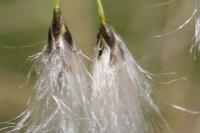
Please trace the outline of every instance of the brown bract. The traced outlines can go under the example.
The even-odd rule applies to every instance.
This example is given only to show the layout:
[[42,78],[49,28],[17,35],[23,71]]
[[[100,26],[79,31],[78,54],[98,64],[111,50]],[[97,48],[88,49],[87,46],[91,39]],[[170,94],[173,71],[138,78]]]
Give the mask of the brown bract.
[[112,62],[116,62],[118,54],[120,54],[120,58],[124,59],[124,52],[122,48],[118,38],[119,38],[118,36],[112,28],[112,27],[107,24],[101,24],[100,27],[99,32],[97,36],[97,45],[98,43],[100,50],[99,48],[98,59],[100,59],[103,53],[103,52],[107,46],[110,50],[110,59]]
[[61,40],[65,41],[68,46],[69,47],[73,50],[76,49],[76,46],[74,42],[71,34],[68,28],[64,22],[63,19],[61,12],[62,11],[54,11],[52,24],[51,25],[49,29],[48,36],[48,44],[46,48],[47,52],[50,53],[55,50],[59,50],[60,48],[60,42]]

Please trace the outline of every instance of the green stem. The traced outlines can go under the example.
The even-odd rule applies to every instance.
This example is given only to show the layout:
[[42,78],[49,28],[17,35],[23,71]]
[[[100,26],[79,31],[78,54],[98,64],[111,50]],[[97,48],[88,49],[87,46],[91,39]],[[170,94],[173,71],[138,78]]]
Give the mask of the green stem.
[[60,9],[60,0],[53,0],[53,7],[56,12],[58,12]]
[[100,22],[103,24],[106,24],[106,20],[103,7],[102,2],[101,0],[97,0],[98,11],[99,15]]

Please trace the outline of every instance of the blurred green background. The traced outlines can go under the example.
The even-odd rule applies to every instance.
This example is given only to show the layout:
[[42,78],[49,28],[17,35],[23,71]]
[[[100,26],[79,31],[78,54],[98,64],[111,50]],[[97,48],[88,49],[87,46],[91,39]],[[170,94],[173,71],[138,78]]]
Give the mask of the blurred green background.
[[[167,104],[175,104],[193,110],[200,111],[200,65],[198,59],[195,63],[189,52],[193,37],[194,29],[194,19],[181,30],[168,36],[157,38],[153,36],[173,30],[186,21],[191,15],[193,11],[193,0],[175,0],[168,4],[161,6],[147,8],[147,6],[167,2],[167,0],[103,0],[104,5],[107,18],[109,23],[113,25],[118,33],[122,36],[136,59],[142,67],[152,73],[176,72],[176,75],[168,75],[161,78],[167,80],[180,77],[187,77],[187,80],[181,80],[169,85],[164,85],[156,84],[155,89],[163,100],[153,96],[169,124],[175,133],[200,133],[200,116],[189,114],[172,108]],[[27,60],[28,57],[39,52],[42,48],[47,37],[47,33],[52,17],[52,9],[51,0],[0,0],[0,121],[6,121],[20,114],[26,107],[28,99],[33,95],[33,87],[36,76],[33,75],[28,85],[20,87],[27,80],[27,74],[30,69],[33,62]],[[78,45],[88,56],[92,56],[95,45],[98,28],[98,21],[97,10],[95,0],[61,0],[62,10],[64,18],[72,33]]]

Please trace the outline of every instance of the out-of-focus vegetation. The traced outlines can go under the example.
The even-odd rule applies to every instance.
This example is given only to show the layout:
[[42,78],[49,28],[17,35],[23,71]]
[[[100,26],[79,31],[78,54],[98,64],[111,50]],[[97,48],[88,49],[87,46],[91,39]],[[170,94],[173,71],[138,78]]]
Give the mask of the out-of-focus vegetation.
[[[162,100],[157,97],[154,97],[166,119],[175,133],[200,133],[200,116],[189,114],[172,108],[167,104],[175,104],[193,110],[200,110],[200,65],[198,59],[195,63],[189,51],[192,41],[194,29],[194,25],[193,21],[181,30],[171,35],[155,39],[154,35],[173,30],[189,18],[193,10],[193,0],[175,0],[171,3],[166,5],[150,8],[144,8],[150,5],[166,2],[168,0],[103,0],[108,22],[114,26],[116,30],[123,38],[128,45],[136,59],[142,67],[152,73],[177,72],[176,76],[165,76],[161,79],[168,80],[180,77],[187,77],[187,80],[181,80],[169,85],[164,85],[156,84],[155,89]],[[52,10],[51,0],[1,0],[0,3],[0,121],[5,121],[10,119],[22,112],[26,108],[26,104],[29,98],[33,96],[34,74],[27,86],[19,87],[26,82],[28,72],[34,62],[27,61],[27,57],[41,51],[47,37],[48,26],[51,24]],[[61,0],[62,4],[61,6],[64,17],[78,45],[88,56],[92,56],[93,48],[95,47],[97,28],[98,30],[98,19],[95,0]],[[35,45],[31,47],[23,47],[21,46]]]

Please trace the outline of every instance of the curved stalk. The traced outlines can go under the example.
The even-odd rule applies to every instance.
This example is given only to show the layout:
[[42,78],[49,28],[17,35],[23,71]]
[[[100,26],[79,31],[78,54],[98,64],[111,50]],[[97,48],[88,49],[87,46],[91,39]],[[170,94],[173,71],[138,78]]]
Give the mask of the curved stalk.
[[99,15],[100,22],[103,24],[106,24],[106,20],[103,7],[102,2],[101,0],[97,0],[98,11]]
[[58,12],[60,9],[60,0],[53,0],[53,5],[54,11]]

